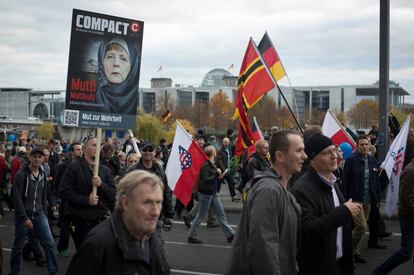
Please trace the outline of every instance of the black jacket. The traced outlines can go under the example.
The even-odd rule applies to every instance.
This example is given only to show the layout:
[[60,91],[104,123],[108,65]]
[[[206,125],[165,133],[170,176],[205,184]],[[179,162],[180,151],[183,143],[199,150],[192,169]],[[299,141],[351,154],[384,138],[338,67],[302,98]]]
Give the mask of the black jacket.
[[170,274],[170,268],[167,262],[161,240],[157,233],[154,233],[145,244],[149,246],[149,264],[146,259],[148,255],[140,247],[139,242],[130,235],[122,221],[120,212],[116,209],[111,218],[106,220],[94,228],[88,235],[77,253],[72,260],[66,274],[69,275],[105,275],[152,274],[157,275]]
[[163,203],[162,211],[162,215],[166,218],[173,218],[174,214],[174,209],[172,199],[172,191],[169,186],[168,183],[167,177],[162,166],[159,164],[154,162],[152,167],[151,169],[147,169],[143,164],[142,159],[138,162],[131,166],[126,169],[125,174],[135,170],[144,170],[157,175],[161,179],[164,184]]
[[13,199],[15,210],[15,215],[25,220],[29,218],[31,219],[37,214],[41,213],[42,209],[46,214],[47,204],[47,192],[46,177],[44,171],[39,167],[39,174],[37,179],[33,176],[31,171],[28,166],[29,164],[28,162],[23,168],[18,171],[14,179],[13,187]]
[[337,229],[342,226],[342,241],[344,266],[350,267],[345,274],[352,274],[352,236],[353,222],[351,213],[344,204],[345,200],[337,184],[334,186],[341,206],[335,207],[332,192],[332,188],[325,182],[321,178],[314,169],[310,167],[309,171],[300,178],[294,185],[291,190],[297,201],[301,206],[302,211],[301,220],[301,246],[297,257],[300,271],[300,274],[331,275],[339,274],[337,269],[336,248]]
[[256,152],[254,152],[251,156],[247,163],[246,172],[247,180],[249,180],[262,173],[270,169],[271,165],[268,159],[267,158],[260,155]]
[[197,189],[198,187],[198,192],[208,195],[212,195],[218,191],[218,187],[219,181],[218,176],[217,169],[210,160],[206,160],[201,167],[199,174],[198,184]]
[[[354,152],[345,162],[341,187],[342,194],[343,194],[346,200],[352,198],[353,201],[357,201],[362,202],[364,193],[364,162],[362,156],[359,152]],[[370,155],[368,155],[369,178],[369,182],[371,195],[371,201],[378,202],[380,199],[380,181],[379,174],[378,163],[376,159]]]
[[89,205],[89,196],[92,191],[92,181],[93,173],[84,157],[71,162],[65,172],[60,183],[59,194],[62,199],[66,201],[66,214],[75,218],[83,220],[92,221],[100,220],[104,218],[108,211],[112,211],[114,207],[116,191],[116,187],[110,169],[100,164],[98,174],[102,182],[101,186],[97,188],[97,194],[99,197],[98,205],[94,206]]

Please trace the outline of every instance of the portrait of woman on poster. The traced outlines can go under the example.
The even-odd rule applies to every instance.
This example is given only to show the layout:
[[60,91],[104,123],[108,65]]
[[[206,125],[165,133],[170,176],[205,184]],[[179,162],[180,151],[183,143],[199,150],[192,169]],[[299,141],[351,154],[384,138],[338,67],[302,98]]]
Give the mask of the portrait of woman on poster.
[[114,38],[110,40],[102,42],[99,48],[98,57],[98,78],[97,103],[102,106],[97,108],[97,111],[111,113],[136,114],[137,103],[138,99],[138,80],[139,62],[136,49],[128,42],[120,38]]

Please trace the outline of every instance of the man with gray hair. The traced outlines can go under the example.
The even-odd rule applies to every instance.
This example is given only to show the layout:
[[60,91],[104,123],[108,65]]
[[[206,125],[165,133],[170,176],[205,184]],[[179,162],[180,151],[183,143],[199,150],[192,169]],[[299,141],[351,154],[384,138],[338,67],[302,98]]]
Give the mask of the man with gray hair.
[[158,176],[143,170],[136,170],[129,173],[122,178],[117,188],[116,203],[115,209],[111,217],[94,228],[85,240],[81,248],[72,260],[66,274],[87,274],[91,275],[96,274],[102,275],[107,274],[170,274],[170,268],[167,262],[161,240],[155,229],[162,206],[164,185]]

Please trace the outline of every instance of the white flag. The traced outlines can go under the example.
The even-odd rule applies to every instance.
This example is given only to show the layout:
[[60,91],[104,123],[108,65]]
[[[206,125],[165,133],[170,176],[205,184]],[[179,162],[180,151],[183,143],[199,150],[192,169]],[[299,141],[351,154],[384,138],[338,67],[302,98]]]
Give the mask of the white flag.
[[408,116],[402,128],[397,136],[392,143],[385,159],[381,166],[385,171],[389,179],[389,184],[386,198],[385,209],[386,214],[390,217],[394,212],[397,206],[399,190],[399,185],[400,175],[402,171],[403,167],[405,153],[407,140],[410,124],[410,116]]

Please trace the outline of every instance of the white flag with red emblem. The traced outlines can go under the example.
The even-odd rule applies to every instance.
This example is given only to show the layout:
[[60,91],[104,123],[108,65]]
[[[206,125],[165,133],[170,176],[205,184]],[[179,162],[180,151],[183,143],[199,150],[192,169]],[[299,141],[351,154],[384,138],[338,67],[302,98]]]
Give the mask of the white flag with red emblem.
[[385,209],[386,214],[390,217],[393,214],[397,207],[398,198],[399,190],[399,185],[400,177],[403,167],[405,153],[408,135],[409,130],[410,126],[410,117],[409,115],[399,133],[392,143],[390,147],[386,157],[381,166],[387,174],[389,180],[389,184],[386,198]]
[[343,143],[348,143],[352,148],[353,151],[356,147],[355,141],[353,139],[346,131],[337,119],[333,113],[329,110],[327,110],[325,118],[322,127],[322,131],[324,135],[330,138],[335,145],[339,146]]
[[170,187],[173,191],[176,197],[185,205],[187,205],[191,198],[193,188],[196,183],[200,169],[203,164],[208,158],[198,144],[195,143],[191,137],[177,121],[176,131],[166,170],[167,179]]

